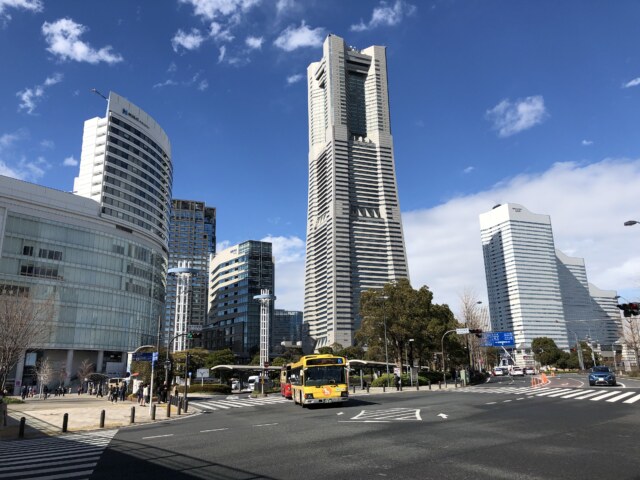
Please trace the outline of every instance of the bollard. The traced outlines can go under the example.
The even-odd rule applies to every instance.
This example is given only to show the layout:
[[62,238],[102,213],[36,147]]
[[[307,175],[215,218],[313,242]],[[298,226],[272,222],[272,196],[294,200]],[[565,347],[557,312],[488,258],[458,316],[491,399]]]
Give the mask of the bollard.
[[187,413],[188,409],[188,400],[186,397],[184,400],[184,407],[183,412],[186,413]]
[[130,420],[130,424],[134,424],[135,422],[135,406],[133,406],[131,407]]
[[168,419],[171,415],[171,401],[169,401],[168,403],[167,401],[166,416]]
[[153,404],[151,408],[151,420],[155,420],[156,412],[156,404]]
[[20,422],[18,436],[18,438],[24,438],[24,434],[26,419],[25,417],[21,417]]
[[431,389],[431,381],[429,378],[428,383],[428,387],[430,391]]
[[416,385],[416,391],[419,391],[419,382],[417,382]]
[[440,389],[442,388],[441,381],[438,381],[439,390]]
[[354,384],[352,387],[352,393],[355,394],[356,388]]
[[177,415],[179,416],[181,415],[182,405],[182,401],[183,400],[179,399],[177,409]]
[[383,385],[383,392],[386,392],[386,385]]
[[100,428],[104,428],[105,422],[105,410],[103,410],[101,411],[100,420]]
[[65,433],[67,432],[68,426],[68,413],[65,413],[63,416],[62,432]]

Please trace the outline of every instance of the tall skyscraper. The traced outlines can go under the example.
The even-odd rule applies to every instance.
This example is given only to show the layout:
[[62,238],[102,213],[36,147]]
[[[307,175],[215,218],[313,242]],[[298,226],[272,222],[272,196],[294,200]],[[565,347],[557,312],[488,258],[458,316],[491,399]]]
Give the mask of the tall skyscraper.
[[342,38],[330,34],[324,42],[322,59],[310,65],[307,70],[309,115],[309,170],[307,240],[305,275],[304,321],[317,348],[338,342],[344,346],[352,345],[354,332],[360,326],[359,305],[361,292],[371,289],[381,289],[385,283],[409,277],[396,183],[388,97],[386,57],[385,47],[373,46],[360,50],[347,46]]
[[[173,199],[170,220],[169,249],[169,269],[177,268],[187,262],[190,268],[197,272],[190,276],[190,309],[187,330],[199,330],[205,325],[207,318],[208,305],[209,263],[210,256],[215,254],[216,234],[216,208],[206,207],[204,202],[188,200]],[[163,330],[166,343],[175,333],[174,323],[176,316],[176,298],[178,275],[169,274],[167,281],[167,289]],[[196,346],[197,339],[192,343]]]
[[105,117],[85,121],[79,174],[74,181],[74,193],[97,201],[101,206],[102,215],[115,218],[122,227],[146,233],[161,242],[167,254],[169,214],[171,205],[172,173],[171,150],[169,139],[163,129],[145,112],[121,96],[111,92],[108,99],[107,113]]
[[[210,261],[210,299],[208,324],[203,330],[203,340],[205,348],[214,350],[229,348],[243,361],[249,361],[260,350],[260,303],[253,297],[261,294],[264,288],[274,295],[274,262],[271,242],[247,241],[217,253]],[[273,318],[273,302],[271,302],[269,318]]]
[[554,340],[558,347],[565,350],[578,341],[584,341],[588,338],[601,344],[613,344],[620,316],[616,308],[616,291],[602,291],[588,282],[584,259],[575,257],[570,257],[555,248],[550,216],[535,214],[518,204],[504,204],[480,215],[480,224],[492,327],[494,331],[513,331],[517,348],[523,354],[530,348],[532,340],[539,337],[548,337]]

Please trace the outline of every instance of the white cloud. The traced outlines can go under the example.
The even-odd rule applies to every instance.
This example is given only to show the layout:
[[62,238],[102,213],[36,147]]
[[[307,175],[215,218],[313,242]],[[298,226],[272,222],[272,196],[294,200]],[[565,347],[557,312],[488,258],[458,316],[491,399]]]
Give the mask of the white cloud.
[[197,89],[200,91],[203,91],[207,89],[209,86],[209,84],[207,80],[205,78],[198,83]]
[[63,75],[59,73],[56,73],[51,77],[46,78],[43,84],[17,92],[16,95],[20,100],[18,111],[24,110],[29,114],[33,114],[36,107],[39,102],[43,97],[45,92],[45,88],[56,84],[62,81]]
[[[486,285],[478,215],[490,210],[496,203],[518,203],[535,213],[550,215],[553,229],[556,248],[569,255],[584,258],[589,281],[601,289],[618,291],[620,295],[633,299],[640,297],[640,250],[638,246],[640,226],[624,227],[623,222],[630,219],[639,219],[637,207],[640,203],[640,189],[619,189],[621,178],[640,181],[640,160],[618,160],[606,159],[594,164],[557,163],[544,172],[534,175],[521,175],[507,179],[488,189],[474,194],[455,198],[431,208],[406,212],[402,216],[412,285],[415,289],[427,284],[434,293],[434,302],[447,303],[456,313],[460,306],[460,296],[465,289],[473,291],[486,303]],[[295,237],[267,237],[264,241],[272,241],[276,260],[276,291],[278,308],[302,309],[304,292],[304,241]]]
[[324,29],[320,27],[313,29],[309,28],[303,20],[301,26],[297,28],[292,26],[287,27],[274,42],[274,45],[288,52],[304,47],[317,47],[322,45],[324,38]]
[[247,46],[251,49],[261,49],[264,40],[263,37],[256,37],[250,36],[246,38],[245,42]]
[[640,77],[638,77],[630,81],[623,85],[623,88],[629,88],[634,87],[640,85]]
[[217,22],[212,22],[210,25],[210,30],[209,35],[217,41],[222,42],[231,42],[235,37],[233,36],[228,28],[223,28],[223,25]]
[[169,73],[172,73],[177,71],[177,64],[176,66],[175,62],[171,62],[171,63],[167,69],[168,74]]
[[79,163],[79,161],[72,156],[69,156],[63,160],[63,166],[74,167],[78,165]]
[[467,166],[463,171],[464,174],[468,174],[475,170],[475,167],[471,166]]
[[43,9],[43,4],[41,0],[0,0],[0,20],[8,21],[11,20],[11,15],[7,11],[8,8],[21,9],[28,10],[34,12],[41,12]]
[[260,0],[179,0],[180,3],[191,5],[194,10],[194,14],[208,20],[213,20],[221,16],[229,16],[244,13],[260,3]]
[[293,0],[278,0],[276,4],[276,10],[278,14],[286,13],[287,12],[294,8],[295,4]]
[[39,157],[35,160],[29,162],[25,157],[21,157],[15,166],[10,165],[0,158],[0,174],[3,175],[25,181],[35,182],[44,176],[45,172],[51,167],[49,163],[43,157]]
[[294,74],[287,77],[287,84],[290,85],[298,82],[304,79],[305,77],[305,75],[301,74]]
[[594,143],[593,141],[584,139],[585,140],[582,140],[581,144],[584,146],[589,146],[593,144]]
[[69,18],[64,18],[51,23],[45,22],[42,26],[42,32],[48,45],[47,50],[58,57],[62,60],[71,60],[96,64],[102,62],[113,64],[123,61],[123,57],[117,53],[113,53],[110,45],[97,50],[93,49],[90,45],[80,40],[79,37],[89,29]]
[[171,86],[177,86],[178,84],[179,83],[174,80],[170,79],[168,79],[163,82],[157,83],[152,86],[152,88],[161,88]]
[[200,47],[200,46],[205,39],[201,34],[199,30],[194,28],[188,33],[183,31],[180,28],[171,40],[172,47],[175,52],[178,52],[180,46],[186,50],[194,50]]
[[402,0],[396,0],[392,7],[391,5],[383,1],[373,10],[371,20],[366,24],[362,21],[358,24],[351,25],[350,30],[358,32],[372,29],[381,26],[393,26],[397,25],[407,16],[414,14],[416,10],[415,6],[407,3]]
[[52,149],[55,147],[55,143],[51,140],[49,140],[45,139],[41,141],[40,144],[43,149]]
[[220,47],[219,52],[218,59],[218,63],[219,63],[223,62],[226,54],[226,48],[224,45]]
[[13,133],[7,133],[0,135],[0,154],[4,150],[13,146],[17,142],[26,137],[26,132],[23,130],[19,130]]
[[277,308],[297,310],[303,310],[304,280],[305,241],[295,236],[285,237],[280,236],[276,237],[270,235],[260,240],[272,243],[272,247],[273,255],[275,259]]
[[493,122],[493,129],[498,130],[499,137],[507,137],[528,129],[544,121],[548,115],[544,104],[544,100],[542,96],[531,96],[524,99],[519,99],[514,102],[508,100],[504,100],[494,107],[486,112],[486,118]]

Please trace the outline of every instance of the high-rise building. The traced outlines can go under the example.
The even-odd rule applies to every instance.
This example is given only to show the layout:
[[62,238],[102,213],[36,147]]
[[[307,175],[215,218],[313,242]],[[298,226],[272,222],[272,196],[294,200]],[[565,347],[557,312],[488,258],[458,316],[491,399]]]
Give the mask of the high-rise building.
[[[187,330],[199,330],[206,324],[208,307],[209,260],[210,256],[215,254],[216,236],[216,208],[206,207],[204,202],[197,201],[173,199],[170,220],[169,247],[169,269],[175,269],[188,262],[189,268],[195,271],[190,277],[189,312]],[[170,274],[167,279],[167,289],[163,329],[166,344],[175,333],[176,298],[178,275]],[[192,346],[200,345],[198,341],[194,339]],[[186,345],[183,341],[180,345]]]
[[[213,350],[230,348],[242,362],[250,360],[260,350],[260,302],[253,298],[266,290],[274,294],[274,262],[271,243],[256,241],[246,241],[217,253],[210,261],[210,296],[208,324],[203,330],[203,342],[205,348]],[[270,311],[269,318],[273,318],[273,302],[270,302]]]
[[145,112],[121,96],[111,92],[109,96],[106,116],[85,121],[79,174],[74,181],[74,193],[97,201],[101,206],[101,215],[112,217],[124,228],[147,234],[157,239],[167,252],[169,216],[171,205],[172,175],[171,149],[169,140],[163,129]]
[[396,182],[388,96],[386,54],[385,47],[373,46],[360,50],[347,46],[342,38],[330,34],[324,42],[322,59],[309,65],[307,72],[309,115],[309,174],[304,319],[317,348],[338,342],[344,346],[352,345],[354,333],[360,326],[359,305],[361,292],[371,289],[381,289],[386,283],[409,277]]
[[301,331],[303,318],[303,312],[299,311],[294,311],[279,309],[275,309],[271,324],[271,334],[272,340],[271,347],[271,351],[276,352],[281,348],[283,343],[295,345],[303,340]]
[[584,260],[580,258],[570,257],[556,249],[549,216],[532,213],[519,204],[504,204],[480,215],[480,223],[492,330],[513,332],[517,349],[523,354],[535,338],[546,337],[553,339],[558,347],[565,350],[578,341],[584,341],[589,338],[600,343],[613,344],[620,314],[616,310],[616,291],[602,291],[588,283]]

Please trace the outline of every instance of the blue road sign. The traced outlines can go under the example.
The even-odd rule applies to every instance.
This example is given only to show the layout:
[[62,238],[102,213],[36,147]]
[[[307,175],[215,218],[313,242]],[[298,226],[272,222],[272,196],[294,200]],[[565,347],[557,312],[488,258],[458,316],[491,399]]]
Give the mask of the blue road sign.
[[483,335],[483,346],[500,347],[515,347],[515,340],[513,332],[484,332]]
[[[139,352],[133,354],[132,359],[134,361],[148,361],[157,360],[157,352]],[[154,353],[156,357],[154,359]]]

